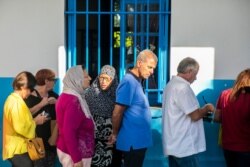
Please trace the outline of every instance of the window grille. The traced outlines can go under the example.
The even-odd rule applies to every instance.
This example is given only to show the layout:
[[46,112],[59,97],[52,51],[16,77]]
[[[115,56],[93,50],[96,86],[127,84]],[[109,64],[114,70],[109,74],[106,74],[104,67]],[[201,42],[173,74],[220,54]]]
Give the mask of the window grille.
[[145,84],[145,91],[149,98],[151,105],[157,104],[161,102],[161,94],[162,90],[169,78],[169,51],[170,45],[169,41],[170,37],[170,32],[171,0],[68,0],[66,3],[65,19],[66,17],[66,32],[67,68],[77,64],[84,64],[92,77],[95,78],[103,65],[108,64],[113,65],[116,69],[120,80],[122,78],[127,70],[134,65],[136,57],[139,51],[145,49],[151,49],[158,57],[158,64],[153,76],[148,79]]

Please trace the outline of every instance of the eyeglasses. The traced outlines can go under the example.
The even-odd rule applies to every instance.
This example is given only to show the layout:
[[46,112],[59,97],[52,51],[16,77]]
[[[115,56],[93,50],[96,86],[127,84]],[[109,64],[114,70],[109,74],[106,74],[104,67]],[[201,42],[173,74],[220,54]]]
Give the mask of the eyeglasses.
[[52,81],[55,82],[58,81],[54,78],[49,78],[48,81]]
[[99,77],[99,81],[101,82],[105,82],[103,81],[108,82],[112,81],[112,79],[107,77]]

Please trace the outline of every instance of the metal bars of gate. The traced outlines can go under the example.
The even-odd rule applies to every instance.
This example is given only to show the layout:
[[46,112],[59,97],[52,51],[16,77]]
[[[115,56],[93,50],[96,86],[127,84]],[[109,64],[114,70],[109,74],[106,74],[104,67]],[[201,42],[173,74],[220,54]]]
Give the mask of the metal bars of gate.
[[[110,0],[110,11],[101,11],[100,6],[100,0],[98,0],[98,11],[89,11],[89,0],[86,0],[86,7],[85,11],[77,11],[76,4],[76,0],[68,0],[68,10],[64,12],[67,17],[67,27],[68,31],[67,42],[67,68],[76,65],[77,52],[76,51],[76,30],[77,24],[76,19],[77,15],[86,15],[86,45],[85,56],[86,64],[85,64],[87,71],[89,68],[89,15],[94,14],[98,16],[98,25],[100,25],[101,20],[100,16],[106,14],[110,15],[110,39],[113,39],[113,17],[115,14],[119,14],[121,18],[120,25],[120,67],[119,72],[120,80],[125,73],[126,69],[125,63],[126,55],[126,48],[125,41],[127,36],[133,36],[133,41],[135,45],[133,46],[134,54],[134,61],[136,60],[137,46],[137,37],[141,37],[140,38],[143,42],[146,35],[146,44],[142,43],[140,44],[141,48],[148,48],[149,44],[149,38],[152,33],[149,32],[149,16],[152,14],[157,14],[159,19],[159,29],[158,34],[153,34],[158,37],[158,43],[157,54],[159,62],[158,63],[157,85],[157,89],[148,89],[148,82],[146,85],[146,95],[150,92],[158,92],[158,102],[162,101],[161,100],[161,94],[162,90],[169,78],[169,50],[170,46],[169,42],[170,36],[170,20],[171,0],[120,0],[120,11],[114,11],[113,8],[114,0]],[[132,14],[134,17],[134,33],[126,33],[126,18],[128,14]],[[100,26],[98,26],[98,52],[97,50],[98,58],[98,73],[101,67],[101,52],[100,41],[101,35],[100,30]],[[146,32],[137,32],[138,17],[140,14],[141,18],[146,16],[146,19],[141,19],[140,27],[144,27],[146,24]],[[110,40],[110,64],[113,65],[113,40]],[[147,4],[146,11],[137,11],[137,6],[142,3]],[[159,4],[159,11],[150,11],[149,8],[151,4]],[[130,3],[135,5],[135,11],[126,11],[126,5]],[[146,23],[143,21],[146,20]]]

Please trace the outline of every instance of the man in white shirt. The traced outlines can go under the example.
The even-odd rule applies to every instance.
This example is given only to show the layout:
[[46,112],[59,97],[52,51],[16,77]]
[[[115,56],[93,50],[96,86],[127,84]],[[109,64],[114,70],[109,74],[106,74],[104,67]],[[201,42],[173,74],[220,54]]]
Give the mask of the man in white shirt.
[[182,60],[179,64],[177,68],[177,75],[172,78],[169,82],[164,89],[162,106],[163,112],[162,124],[163,142],[163,149],[164,153],[169,159],[169,167],[198,167],[199,163],[197,154],[206,150],[206,147],[204,131],[203,122],[202,118],[210,111],[214,111],[214,106],[211,104],[207,104],[201,108],[200,107],[197,99],[193,91],[190,86],[196,79],[197,74],[199,70],[199,65],[197,61],[193,58],[187,57]]

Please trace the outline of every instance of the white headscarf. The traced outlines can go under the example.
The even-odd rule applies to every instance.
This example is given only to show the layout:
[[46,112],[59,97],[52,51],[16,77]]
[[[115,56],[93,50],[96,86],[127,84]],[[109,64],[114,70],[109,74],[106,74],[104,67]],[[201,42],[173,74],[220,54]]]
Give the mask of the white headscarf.
[[77,97],[80,103],[82,109],[87,118],[92,118],[90,111],[85,99],[85,91],[82,86],[83,84],[84,78],[83,73],[83,69],[81,65],[77,65],[68,69],[65,76],[63,80],[63,93],[71,94]]

